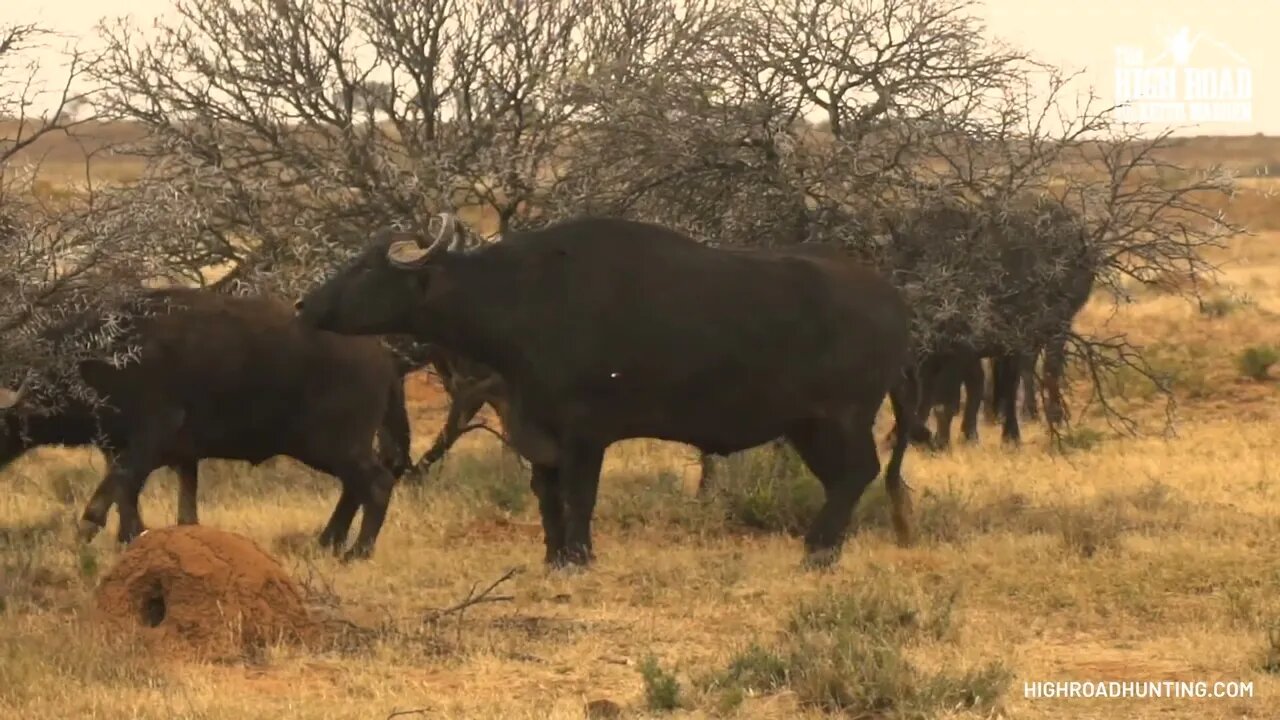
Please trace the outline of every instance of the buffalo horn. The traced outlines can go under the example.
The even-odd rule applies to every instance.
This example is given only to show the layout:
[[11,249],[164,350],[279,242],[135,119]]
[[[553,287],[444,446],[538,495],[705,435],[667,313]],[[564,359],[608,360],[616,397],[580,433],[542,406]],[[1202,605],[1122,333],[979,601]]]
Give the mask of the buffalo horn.
[[28,389],[28,384],[25,380],[16,391],[10,390],[6,388],[0,388],[0,410],[7,410],[17,406],[24,398]]
[[424,249],[416,241],[403,240],[394,242],[388,247],[387,258],[394,266],[411,269],[420,267],[438,254],[455,249],[459,241],[456,229],[456,219],[454,213],[444,212],[432,217],[427,228],[433,239],[430,245]]

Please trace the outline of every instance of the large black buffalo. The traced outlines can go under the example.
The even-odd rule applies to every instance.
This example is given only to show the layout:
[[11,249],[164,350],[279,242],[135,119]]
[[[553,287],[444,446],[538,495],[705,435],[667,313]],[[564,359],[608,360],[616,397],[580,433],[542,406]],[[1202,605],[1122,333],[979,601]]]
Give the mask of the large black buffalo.
[[[684,443],[718,455],[741,451],[784,435],[825,487],[826,501],[805,537],[808,564],[825,565],[837,559],[860,495],[880,471],[872,424],[887,392],[900,423],[914,423],[910,384],[902,381],[909,366],[909,312],[900,292],[877,273],[825,247],[776,251],[716,249],[654,224],[612,218],[579,218],[536,230],[510,233],[503,240],[465,253],[456,247],[465,230],[451,213],[431,219],[431,243],[413,234],[381,231],[366,250],[297,303],[301,320],[309,326],[352,334],[409,334],[424,342],[437,342],[497,371],[505,382],[508,407],[503,418],[511,444],[533,464],[532,487],[539,499],[548,563],[586,565],[593,559],[590,527],[604,452],[613,442],[640,436]],[[895,445],[885,476],[899,542],[909,542],[909,502],[900,474],[906,436]]]
[[393,485],[408,464],[409,429],[402,384],[392,356],[375,338],[354,338],[301,326],[288,304],[265,298],[235,297],[202,290],[167,289],[146,292],[127,312],[131,325],[126,339],[138,349],[137,360],[117,368],[103,360],[84,361],[78,372],[102,403],[66,397],[53,412],[22,411],[24,389],[0,393],[0,407],[7,407],[0,430],[0,467],[38,445],[100,445],[109,459],[109,470],[83,511],[80,535],[89,540],[104,524],[112,503],[120,510],[119,541],[128,543],[143,530],[136,499],[150,472],[170,465],[180,476],[179,523],[197,523],[196,494],[198,461],[205,458],[243,460],[255,464],[283,454],[342,481],[342,494],[319,542],[337,551],[344,545],[356,511],[364,507],[360,535],[347,557],[363,557],[371,552],[386,513]]

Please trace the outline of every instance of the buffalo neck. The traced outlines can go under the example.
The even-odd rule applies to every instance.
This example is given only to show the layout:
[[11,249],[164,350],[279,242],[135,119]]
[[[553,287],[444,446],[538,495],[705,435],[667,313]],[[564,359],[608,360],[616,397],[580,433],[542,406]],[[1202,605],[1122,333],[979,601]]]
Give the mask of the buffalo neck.
[[465,254],[452,254],[443,261],[449,288],[427,298],[415,317],[415,335],[421,339],[437,343],[471,360],[486,365],[505,377],[518,377],[526,364],[521,342],[526,340],[521,299],[525,295],[521,275],[508,259],[496,253],[479,251]]

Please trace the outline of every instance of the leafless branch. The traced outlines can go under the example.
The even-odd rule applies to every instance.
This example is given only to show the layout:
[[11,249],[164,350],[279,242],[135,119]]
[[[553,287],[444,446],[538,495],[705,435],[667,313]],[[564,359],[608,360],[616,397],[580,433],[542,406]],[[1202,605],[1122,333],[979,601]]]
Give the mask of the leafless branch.
[[463,614],[468,608],[482,604],[512,601],[514,596],[507,595],[492,595],[497,587],[513,578],[523,570],[519,567],[511,567],[498,578],[482,589],[478,590],[480,583],[474,583],[465,598],[457,603],[446,608],[434,611],[424,618],[423,623],[434,623],[448,616]]

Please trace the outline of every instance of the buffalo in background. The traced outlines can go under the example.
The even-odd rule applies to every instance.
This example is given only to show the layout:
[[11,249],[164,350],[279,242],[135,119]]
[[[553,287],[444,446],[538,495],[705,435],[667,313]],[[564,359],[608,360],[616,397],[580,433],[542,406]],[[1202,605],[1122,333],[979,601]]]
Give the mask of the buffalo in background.
[[[1013,214],[997,222],[976,208],[953,203],[923,204],[889,218],[891,232],[876,262],[909,285],[941,267],[992,279],[987,285],[963,287],[973,312],[987,316],[968,320],[929,310],[940,298],[926,296],[914,304],[917,344],[931,349],[919,353],[917,422],[912,441],[940,448],[949,447],[952,421],[961,411],[961,389],[965,394],[961,432],[967,442],[977,441],[979,410],[985,401],[988,420],[1004,419],[1004,440],[1015,444],[1021,439],[1018,417],[1007,409],[1016,407],[1019,381],[1023,391],[1023,417],[1037,418],[1035,362],[1043,354],[1047,418],[1055,426],[1065,418],[1060,386],[1065,372],[1065,348],[1073,319],[1088,299],[1096,270],[1077,214],[1051,201],[1040,199],[1019,206]],[[465,432],[482,426],[471,422],[486,403],[497,409],[505,401],[502,377],[490,368],[437,345],[416,344],[406,338],[397,346],[406,360],[405,372],[431,364],[451,399],[448,416],[430,448],[415,465],[413,474],[422,477]],[[711,488],[715,467],[712,453],[700,453],[700,496]],[[985,308],[972,305],[974,295],[990,299]],[[924,424],[932,412],[937,433],[929,433]],[[866,260],[876,255],[863,248],[851,254]],[[983,358],[991,359],[990,380],[982,368]]]
[[[946,407],[956,406],[960,383],[977,387],[975,369],[984,357],[992,360],[991,405],[1003,420],[1002,437],[1008,443],[1017,444],[1021,439],[1017,410],[1018,385],[1033,371],[1035,358],[1044,353],[1044,383],[1047,394],[1046,417],[1054,426],[1063,420],[1065,411],[1061,390],[1072,323],[1089,298],[1099,265],[1079,214],[1051,199],[1038,197],[998,212],[949,200],[909,208],[888,219],[891,239],[882,262],[893,269],[911,300],[914,312],[913,335],[921,391],[917,408],[921,424],[938,399],[934,394],[942,390]],[[966,436],[976,437],[977,397],[966,405]]]

